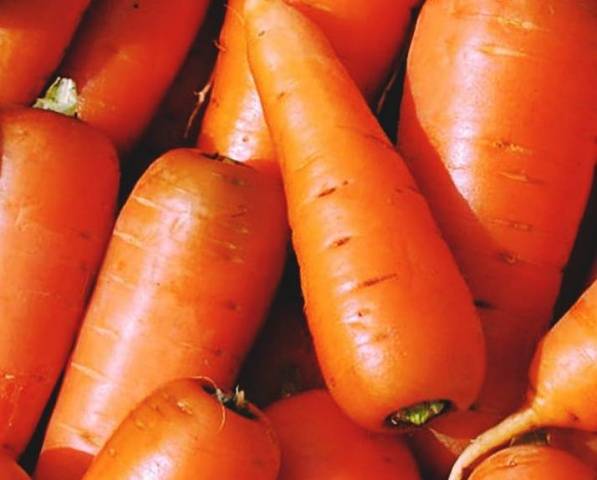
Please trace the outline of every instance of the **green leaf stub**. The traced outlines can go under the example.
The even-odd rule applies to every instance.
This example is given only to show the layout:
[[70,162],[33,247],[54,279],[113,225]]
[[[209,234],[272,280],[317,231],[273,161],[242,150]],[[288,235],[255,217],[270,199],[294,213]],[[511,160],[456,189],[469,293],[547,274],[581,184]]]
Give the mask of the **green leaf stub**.
[[38,99],[32,107],[51,111],[72,117],[77,116],[78,100],[78,96],[76,84],[73,79],[68,78],[58,77],[47,90],[45,96]]

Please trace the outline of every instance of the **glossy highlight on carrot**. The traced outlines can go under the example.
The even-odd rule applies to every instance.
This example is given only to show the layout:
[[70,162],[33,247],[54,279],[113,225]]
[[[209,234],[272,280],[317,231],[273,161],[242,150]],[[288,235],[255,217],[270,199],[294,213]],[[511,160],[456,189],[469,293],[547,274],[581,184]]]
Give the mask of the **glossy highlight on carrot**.
[[90,0],[3,0],[0,6],[0,105],[14,104],[30,105],[41,92],[52,73],[57,68],[68,45]]
[[275,433],[266,417],[240,395],[215,392],[210,383],[196,379],[181,379],[163,386],[154,392],[132,411],[118,428],[94,461],[83,480],[126,480],[137,479],[150,480],[227,479],[258,480],[276,480],[280,464],[280,448]]
[[78,86],[80,103],[76,112],[80,118],[106,134],[122,153],[129,151],[150,121],[183,61],[196,33],[204,18],[210,0],[99,0],[94,2],[87,13],[59,71],[60,76],[73,79]]
[[328,40],[314,24],[290,6],[276,0],[248,0],[244,10],[250,63],[281,165],[295,250],[298,258],[309,326],[326,383],[336,401],[353,420],[364,427],[377,431],[423,424],[431,417],[450,409],[467,409],[475,399],[483,379],[485,357],[483,335],[469,293],[419,191],[404,164],[377,123],[360,92],[336,56]]
[[496,426],[477,437],[458,459],[450,475],[450,480],[461,480],[464,469],[486,453],[522,433],[544,426],[571,428],[588,431],[597,431],[597,348],[597,281],[583,295],[578,301],[542,340],[538,346],[529,372],[530,382],[526,402],[520,409]]
[[597,127],[597,74],[593,56],[585,54],[597,44],[597,3],[591,0],[548,2],[541,0],[506,2],[495,0],[432,0],[425,3],[418,20],[409,55],[399,125],[398,146],[428,202],[474,296],[484,328],[488,354],[487,378],[475,407],[507,415],[523,401],[526,385],[526,372],[536,344],[549,327],[564,268],[568,260],[590,190],[594,170]]
[[102,135],[78,121],[55,113],[19,107],[0,109],[0,330],[2,338],[0,345],[0,447],[14,457],[18,456],[26,446],[55,384],[65,365],[112,228],[119,176],[117,155],[111,143]]
[[64,461],[59,452],[69,455],[81,452],[87,455],[87,464],[134,406],[162,384],[174,379],[189,376],[206,376],[223,388],[231,388],[241,364],[261,325],[273,296],[283,268],[288,237],[284,197],[281,184],[248,166],[208,157],[194,149],[177,149],[169,152],[155,161],[139,181],[120,213],[98,281],[48,429],[37,473],[39,480],[55,477]]

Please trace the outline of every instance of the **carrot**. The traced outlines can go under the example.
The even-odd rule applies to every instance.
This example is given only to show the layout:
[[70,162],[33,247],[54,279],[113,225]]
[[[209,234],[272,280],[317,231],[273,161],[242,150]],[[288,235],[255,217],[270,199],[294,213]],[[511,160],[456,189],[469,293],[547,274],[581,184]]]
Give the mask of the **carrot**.
[[472,291],[484,328],[488,354],[486,380],[476,407],[507,415],[523,401],[526,384],[525,373],[536,345],[549,326],[564,267],[569,256],[590,190],[595,160],[594,138],[597,128],[597,70],[592,56],[583,53],[597,42],[595,19],[597,3],[591,0],[548,2],[537,0],[506,2],[495,0],[431,0],[425,3],[418,21],[408,59],[405,90],[402,102],[398,145],[429,204]]
[[466,287],[424,201],[405,166],[376,121],[353,81],[318,28],[294,9],[277,0],[249,0],[245,5],[249,60],[281,164],[295,249],[299,264],[309,326],[326,383],[336,401],[353,420],[366,428],[377,430],[423,424],[431,417],[452,408],[465,410],[475,399],[484,375],[484,352],[482,331]]
[[[205,151],[216,152],[242,162],[250,162],[262,168],[278,168],[257,92],[247,63],[242,14],[244,0],[230,0],[223,30],[219,42],[220,52],[216,66],[213,89],[197,142],[197,146]],[[374,100],[391,67],[395,57],[402,45],[410,18],[410,11],[420,0],[287,0],[321,25],[349,70],[370,100]]]
[[15,461],[4,453],[0,452],[0,477],[3,480],[29,480],[29,478],[25,472],[21,469]]
[[20,107],[0,109],[0,235],[2,246],[0,257],[0,394],[0,446],[13,457],[23,452],[62,369],[66,362],[87,298],[106,246],[112,224],[118,184],[118,160],[114,149],[107,139],[76,120],[52,112]]
[[366,479],[389,480],[416,480],[420,478],[415,460],[403,440],[392,436],[371,433],[358,427],[345,416],[325,390],[312,390],[274,403],[265,412],[270,419],[278,435],[282,451],[282,459],[279,480],[327,480],[331,479],[356,480]]
[[112,139],[121,152],[126,152],[131,148],[148,124],[181,65],[206,12],[210,0],[98,0],[93,3],[86,16],[60,69],[60,76],[73,79],[78,87],[80,100],[77,113],[81,119],[102,131]]
[[280,451],[277,439],[270,423],[262,413],[237,394],[225,394],[198,380],[184,379],[174,381],[158,389],[147,398],[129,414],[97,457],[86,474],[83,480],[129,480],[133,479],[154,480],[222,479],[265,480],[275,480],[280,466]]
[[580,459],[588,465],[597,470],[597,432],[588,432],[570,429],[554,429],[548,429],[547,436],[549,445],[569,452]]
[[595,480],[596,472],[573,456],[563,451],[545,446],[525,445],[508,448],[497,453],[480,464],[468,479],[472,480]]
[[597,281],[585,293],[579,300],[543,339],[537,348],[529,373],[530,383],[526,401],[520,409],[495,427],[482,434],[462,453],[455,465],[450,476],[450,480],[461,479],[463,470],[482,455],[517,435],[542,426],[572,428],[589,431],[597,431],[597,411],[594,407],[597,403]]
[[247,166],[207,158],[196,150],[180,149],[169,152],[156,161],[142,177],[121,212],[45,439],[38,475],[39,479],[56,478],[66,480],[59,470],[75,452],[84,452],[90,461],[131,409],[160,385],[179,377],[203,375],[226,388],[231,387],[243,359],[259,329],[282,270],[287,242],[285,207],[281,185]]
[[90,0],[3,0],[0,10],[0,105],[13,104],[29,105],[43,89],[46,82],[52,73],[58,66],[65,50]]
[[431,421],[423,428],[412,432],[409,436],[409,443],[412,447],[425,479],[430,480],[443,480],[447,478],[452,467],[457,458],[468,445],[471,440],[500,421],[502,417],[490,412],[466,411],[450,412]]

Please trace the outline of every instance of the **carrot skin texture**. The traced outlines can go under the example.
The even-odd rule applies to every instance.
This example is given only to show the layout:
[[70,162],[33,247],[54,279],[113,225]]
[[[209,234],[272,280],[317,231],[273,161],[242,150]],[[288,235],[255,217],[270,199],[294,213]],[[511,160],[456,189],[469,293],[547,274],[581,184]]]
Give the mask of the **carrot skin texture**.
[[[300,268],[308,322],[326,384],[339,405],[357,423],[374,431],[386,428],[387,417],[401,409],[429,400],[449,400],[456,409],[466,409],[476,396],[484,375],[483,335],[469,293],[423,199],[404,164],[383,133],[358,90],[317,27],[297,11],[279,1],[257,0],[245,3],[249,59],[281,165],[294,244]],[[452,371],[449,381],[441,372]]]
[[571,453],[588,465],[597,470],[597,432],[589,432],[571,429],[557,429],[553,428],[548,430],[547,435],[549,445],[554,447]]
[[526,401],[521,408],[494,427],[483,433],[472,442],[457,460],[450,475],[450,480],[460,480],[465,468],[486,453],[520,434],[542,426],[568,428],[592,432],[597,431],[597,411],[594,407],[597,403],[597,281],[583,295],[577,302],[541,341],[537,347],[529,372],[529,384]]
[[14,460],[4,453],[0,451],[0,478],[3,480],[30,480],[30,478],[20,467]]
[[504,449],[490,457],[479,465],[468,479],[471,480],[596,480],[596,472],[573,456],[561,450],[545,446],[529,445],[522,445]]
[[311,390],[272,404],[265,412],[270,419],[278,435],[282,451],[282,459],[279,480],[325,480],[329,479],[356,480],[371,478],[382,480],[419,480],[420,478],[415,460],[403,440],[392,436],[368,432],[355,425],[338,407],[326,390]]
[[0,446],[14,456],[20,455],[27,443],[66,361],[94,279],[105,250],[114,218],[114,208],[118,186],[118,160],[114,148],[106,138],[78,121],[54,113],[25,108],[0,109],[0,328],[3,340],[0,346]]
[[207,159],[198,150],[180,149],[171,151],[157,160],[142,177],[121,212],[46,436],[38,476],[44,480],[55,472],[55,462],[61,461],[51,452],[66,448],[95,455],[133,406],[165,382],[185,376],[206,376],[225,388],[231,387],[243,359],[258,331],[282,271],[287,243],[285,204],[281,185],[247,166]]
[[[230,0],[219,44],[220,51],[215,69],[213,90],[196,145],[207,152],[217,152],[239,161],[256,163],[263,168],[278,169],[274,151],[263,115],[263,111],[248,64],[242,14],[244,0]],[[419,1],[414,0],[290,0],[288,2],[311,18],[322,27],[361,89],[370,100],[374,100],[391,67],[393,60],[403,43],[410,17],[410,11]],[[376,26],[374,32],[370,27],[373,22]]]
[[526,387],[526,372],[536,344],[548,328],[564,268],[572,247],[590,189],[596,155],[594,139],[597,129],[597,69],[592,57],[581,53],[597,41],[595,2],[587,1],[550,3],[541,1],[501,2],[497,0],[433,0],[425,3],[418,21],[408,59],[405,93],[402,99],[398,146],[428,201],[439,224],[476,299],[487,339],[488,363],[487,378],[476,407],[506,414],[521,405]]
[[102,131],[111,138],[121,153],[129,151],[150,121],[182,63],[207,10],[209,0],[99,0],[93,4],[86,15],[60,70],[60,75],[74,79],[79,89],[78,117]]
[[0,8],[0,105],[15,104],[30,105],[40,93],[52,73],[58,66],[65,50],[90,0],[26,0],[4,0]]
[[250,411],[256,418],[247,418],[223,406],[216,398],[204,391],[202,382],[190,379],[174,381],[160,388],[147,398],[129,414],[94,461],[83,480],[130,480],[134,479],[153,480],[186,480],[192,478],[219,479],[276,480],[280,462],[280,449],[275,433],[266,417],[253,406]]

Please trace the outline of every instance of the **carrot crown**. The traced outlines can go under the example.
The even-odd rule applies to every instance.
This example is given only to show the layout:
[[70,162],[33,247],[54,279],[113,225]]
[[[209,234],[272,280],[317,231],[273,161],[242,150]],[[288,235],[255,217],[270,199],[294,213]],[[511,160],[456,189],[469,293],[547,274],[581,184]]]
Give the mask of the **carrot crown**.
[[58,77],[50,86],[43,97],[37,99],[33,106],[35,108],[51,111],[72,117],[76,116],[78,104],[78,94],[75,82],[71,78]]

